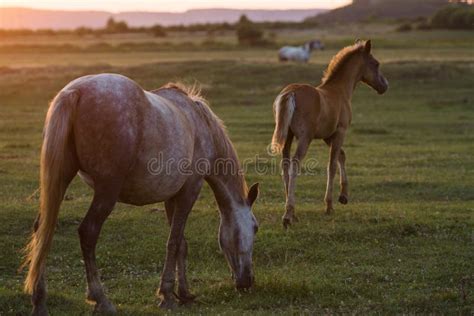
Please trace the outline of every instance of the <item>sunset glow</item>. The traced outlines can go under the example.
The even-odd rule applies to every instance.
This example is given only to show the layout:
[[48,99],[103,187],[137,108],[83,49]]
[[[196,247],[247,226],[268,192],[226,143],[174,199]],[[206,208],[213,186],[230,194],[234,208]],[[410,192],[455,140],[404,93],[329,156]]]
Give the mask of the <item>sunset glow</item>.
[[263,0],[251,1],[253,0],[228,1],[208,0],[159,1],[147,0],[127,1],[129,0],[104,0],[100,1],[84,0],[71,0],[67,1],[61,0],[44,0],[40,1],[24,0],[0,0],[0,7],[23,7],[43,9],[78,10],[101,10],[114,12],[125,11],[158,11],[177,12],[201,8],[225,8],[248,9],[295,9],[318,8],[333,8],[349,4],[352,0],[321,0],[317,1],[305,0],[281,1]]

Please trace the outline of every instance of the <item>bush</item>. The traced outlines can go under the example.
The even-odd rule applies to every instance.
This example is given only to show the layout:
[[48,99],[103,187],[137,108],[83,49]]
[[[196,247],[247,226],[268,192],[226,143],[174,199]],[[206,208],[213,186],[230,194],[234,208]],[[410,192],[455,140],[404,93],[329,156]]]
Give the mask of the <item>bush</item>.
[[419,30],[431,30],[432,28],[431,24],[425,21],[423,22],[421,22],[415,27]]
[[113,18],[109,18],[106,25],[105,30],[108,33],[125,33],[129,31],[129,28],[126,22],[122,21],[120,21],[116,22]]
[[408,32],[413,30],[411,29],[413,29],[411,24],[407,23],[403,24],[398,27],[397,27],[396,31],[399,32]]
[[83,36],[91,34],[94,34],[94,30],[90,28],[86,27],[78,27],[73,31],[74,33],[75,34],[79,36]]
[[466,4],[460,4],[458,5],[450,5],[438,11],[433,17],[431,21],[431,25],[436,28],[459,29],[474,29],[474,6]]
[[244,45],[250,45],[252,46],[261,44],[263,41],[263,31],[259,29],[257,25],[256,25],[251,21],[244,15],[242,15],[238,23],[237,28],[237,35],[239,44]]
[[153,35],[155,37],[166,37],[167,35],[165,29],[160,25],[155,25],[151,27],[150,26],[150,31]]

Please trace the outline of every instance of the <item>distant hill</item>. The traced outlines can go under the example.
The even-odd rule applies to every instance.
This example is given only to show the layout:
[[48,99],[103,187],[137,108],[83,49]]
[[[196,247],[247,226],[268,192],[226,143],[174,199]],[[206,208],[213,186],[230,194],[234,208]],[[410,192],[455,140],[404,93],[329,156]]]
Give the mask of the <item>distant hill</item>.
[[290,10],[249,10],[227,9],[203,9],[191,10],[180,13],[158,12],[124,12],[116,14],[104,11],[65,11],[43,10],[20,8],[0,8],[0,28],[7,29],[17,29],[21,28],[36,29],[42,28],[61,29],[71,29],[83,26],[95,28],[104,26],[108,18],[112,17],[117,20],[122,20],[131,26],[150,26],[156,24],[166,25],[165,26],[182,24],[187,25],[195,23],[199,23],[236,22],[242,14],[246,14],[251,20],[258,21],[292,21],[297,22],[326,11],[322,9]]
[[390,18],[394,19],[403,18],[427,17],[433,15],[437,10],[446,5],[450,1],[446,0],[354,0],[352,4],[332,10],[326,13],[315,16],[307,19],[307,21],[310,21],[322,23],[345,22],[354,22],[372,18]]

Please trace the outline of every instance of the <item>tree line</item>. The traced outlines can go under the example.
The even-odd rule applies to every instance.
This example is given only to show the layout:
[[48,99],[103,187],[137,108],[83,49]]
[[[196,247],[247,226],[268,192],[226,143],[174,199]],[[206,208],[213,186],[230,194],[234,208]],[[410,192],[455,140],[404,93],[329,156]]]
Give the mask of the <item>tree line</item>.
[[[165,37],[171,32],[205,32],[210,35],[217,34],[221,32],[231,31],[235,31],[240,45],[251,45],[255,46],[268,44],[272,42],[272,38],[265,38],[265,30],[296,29],[308,29],[318,27],[318,23],[312,20],[306,20],[302,22],[257,22],[251,21],[247,16],[242,15],[238,21],[234,23],[222,22],[224,23],[200,23],[188,25],[184,25],[164,26],[157,24],[147,27],[131,27],[124,21],[117,21],[112,18],[108,19],[104,27],[100,28],[79,27],[73,30],[64,30],[42,29],[36,30],[26,29],[8,30],[0,29],[0,36],[45,35],[51,36],[65,34],[72,34],[80,36],[92,35],[99,37],[106,34],[133,33],[145,33],[157,37]],[[474,29],[474,6],[472,0],[452,0],[450,4],[437,11],[433,17],[429,19],[423,19],[410,23],[403,23],[398,29],[398,31],[409,31],[415,28],[424,30],[433,28],[454,29]]]
[[474,6],[471,1],[463,0],[465,1],[460,1],[456,4],[453,4],[439,10],[433,17],[431,21],[432,26],[436,28],[457,29],[474,29]]
[[472,0],[459,0],[455,1],[453,0],[450,4],[440,9],[429,19],[421,18],[416,19],[410,22],[406,22],[400,25],[396,30],[400,32],[405,32],[413,30],[415,28],[420,30],[441,29],[474,30],[474,6]]
[[51,36],[58,35],[71,34],[81,36],[91,35],[100,37],[107,34],[134,33],[142,33],[149,34],[156,37],[165,37],[172,32],[205,32],[210,35],[217,34],[221,32],[232,31],[236,32],[239,43],[243,45],[264,45],[272,39],[265,39],[264,30],[295,29],[305,29],[317,27],[317,23],[308,21],[306,22],[257,22],[251,21],[247,16],[242,15],[238,21],[234,23],[222,22],[224,23],[200,23],[188,25],[182,25],[164,26],[157,24],[147,27],[134,27],[130,26],[124,21],[118,21],[113,18],[109,18],[103,28],[79,27],[73,30],[64,30],[42,29],[34,30],[28,29],[6,30],[0,29],[0,36],[45,35]]

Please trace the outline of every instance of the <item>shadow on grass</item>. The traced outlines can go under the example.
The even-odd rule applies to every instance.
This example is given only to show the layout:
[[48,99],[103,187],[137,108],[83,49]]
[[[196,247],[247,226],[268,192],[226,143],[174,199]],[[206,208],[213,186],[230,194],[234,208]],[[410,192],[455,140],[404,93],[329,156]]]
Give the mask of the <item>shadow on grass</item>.
[[[8,291],[7,293],[0,295],[0,315],[30,315],[32,307],[29,295],[19,292]],[[64,296],[53,293],[48,293],[47,304],[49,313],[53,315],[66,315],[73,311],[81,311],[81,314],[87,314],[92,312],[92,307],[83,301],[74,300]]]

